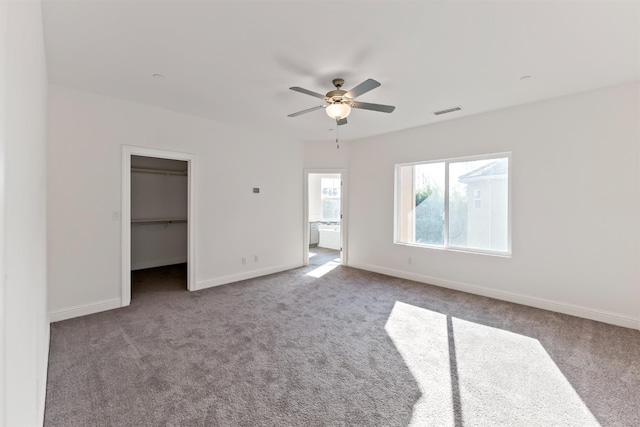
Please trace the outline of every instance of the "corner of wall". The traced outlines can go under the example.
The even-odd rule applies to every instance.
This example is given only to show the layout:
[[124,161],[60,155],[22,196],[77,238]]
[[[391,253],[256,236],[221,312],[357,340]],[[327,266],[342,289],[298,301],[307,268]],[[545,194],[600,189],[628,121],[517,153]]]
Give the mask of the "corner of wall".
[[92,303],[74,306],[59,310],[49,312],[49,322],[52,323],[73,318],[97,313],[113,309],[121,308],[121,298],[113,298]]

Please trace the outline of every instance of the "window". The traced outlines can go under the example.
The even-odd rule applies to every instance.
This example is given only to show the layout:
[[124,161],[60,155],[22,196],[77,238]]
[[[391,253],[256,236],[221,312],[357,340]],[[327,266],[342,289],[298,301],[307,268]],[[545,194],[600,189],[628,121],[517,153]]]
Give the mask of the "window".
[[509,154],[497,155],[429,162],[424,163],[396,165],[396,243],[401,243],[491,253],[510,254],[509,215]]
[[335,222],[340,221],[340,210],[341,188],[341,178],[321,178],[321,190],[322,212],[321,219],[324,221],[328,221]]
[[474,196],[473,200],[474,204],[474,209],[481,209],[482,205],[481,207],[482,198],[481,195],[481,190],[474,190]]

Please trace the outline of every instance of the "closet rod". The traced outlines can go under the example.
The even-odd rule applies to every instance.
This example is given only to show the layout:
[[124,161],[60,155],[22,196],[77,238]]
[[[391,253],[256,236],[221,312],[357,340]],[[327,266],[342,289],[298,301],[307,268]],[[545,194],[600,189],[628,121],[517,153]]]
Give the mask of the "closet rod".
[[154,169],[136,168],[132,167],[130,172],[158,174],[167,175],[187,176],[189,172],[185,171],[174,171],[166,170]]
[[131,224],[134,225],[159,224],[166,224],[164,225],[179,223],[187,223],[187,219],[151,219],[147,220],[131,220]]

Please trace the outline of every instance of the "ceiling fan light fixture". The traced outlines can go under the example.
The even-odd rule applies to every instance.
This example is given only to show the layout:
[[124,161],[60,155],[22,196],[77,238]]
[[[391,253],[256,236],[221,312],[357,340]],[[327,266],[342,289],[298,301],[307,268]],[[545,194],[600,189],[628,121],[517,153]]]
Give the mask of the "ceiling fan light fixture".
[[343,119],[349,116],[351,110],[351,106],[347,104],[341,103],[335,103],[327,106],[326,108],[326,112],[329,117],[336,120]]
[[347,124],[347,118],[353,108],[388,113],[395,111],[395,106],[355,101],[355,98],[380,86],[380,83],[372,79],[366,80],[349,91],[345,91],[341,89],[344,79],[337,78],[332,81],[336,89],[328,92],[325,95],[296,86],[288,89],[324,100],[323,104],[290,114],[287,117],[294,117],[324,108],[327,115],[336,121],[338,126]]

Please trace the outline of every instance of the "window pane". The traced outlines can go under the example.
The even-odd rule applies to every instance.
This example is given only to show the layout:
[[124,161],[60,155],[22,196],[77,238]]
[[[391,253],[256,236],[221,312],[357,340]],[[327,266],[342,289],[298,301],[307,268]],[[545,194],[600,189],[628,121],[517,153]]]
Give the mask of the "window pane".
[[329,221],[336,222],[340,220],[340,199],[322,199],[322,219],[325,221]]
[[491,159],[457,162],[450,162],[449,167],[449,245],[453,246],[498,251],[508,251],[508,158]]
[[341,178],[321,178],[321,190],[322,210],[321,219],[325,221],[340,221]]
[[436,245],[444,245],[444,189],[445,167],[444,163],[429,163],[431,164],[414,165],[415,177],[414,187],[415,189],[415,242]]
[[444,187],[445,167],[443,162],[418,165],[405,165],[398,168],[399,189],[398,214],[398,241],[408,243],[417,243],[444,246]]

